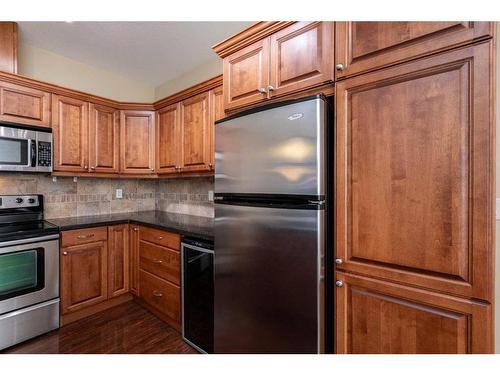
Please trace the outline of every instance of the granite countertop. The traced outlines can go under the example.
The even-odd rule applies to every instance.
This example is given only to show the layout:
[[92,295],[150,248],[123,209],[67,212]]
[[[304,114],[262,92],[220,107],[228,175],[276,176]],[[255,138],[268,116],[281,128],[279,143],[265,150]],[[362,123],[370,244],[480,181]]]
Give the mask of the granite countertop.
[[46,219],[46,221],[58,226],[61,231],[68,230],[99,226],[129,223],[138,224],[164,230],[208,240],[213,240],[213,226],[214,222],[213,218],[202,217],[182,214],[170,213],[162,211],[141,211],[135,212],[74,217]]

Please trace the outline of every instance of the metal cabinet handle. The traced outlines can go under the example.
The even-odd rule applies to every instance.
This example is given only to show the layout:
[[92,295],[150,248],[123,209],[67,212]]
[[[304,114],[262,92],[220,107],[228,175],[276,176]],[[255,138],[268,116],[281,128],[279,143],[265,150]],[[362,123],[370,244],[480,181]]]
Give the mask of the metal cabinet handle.
[[336,287],[340,287],[339,288],[343,286],[343,282],[341,280],[337,280],[335,283]]
[[65,250],[62,254],[65,256],[69,255],[68,254],[67,250],[66,252]]
[[267,92],[266,88],[262,87],[263,88],[259,88],[258,91],[261,93],[267,93]]
[[273,86],[269,85],[268,88],[269,93],[270,92],[275,90],[275,88]]
[[155,259],[154,258],[153,263],[158,264],[162,264],[162,260]]
[[337,258],[336,260],[335,258],[335,262],[338,266],[339,265],[343,264],[343,260],[341,258]]
[[135,231],[138,231],[140,229],[136,227],[132,229]]
[[77,236],[77,239],[83,239],[90,238],[94,236],[94,234],[90,234],[86,235],[81,235]]
[[336,70],[339,71],[343,71],[344,69],[344,65],[341,63],[339,63],[335,65]]
[[161,236],[157,236],[156,238],[157,240],[161,240],[164,238]]
[[151,171],[154,171],[154,168],[151,168]]
[[84,165],[84,169],[88,169],[88,166],[86,165]]
[[159,298],[163,296],[163,293],[162,293],[158,291],[153,291],[153,295],[154,297],[158,297]]
[[95,170],[95,167],[93,166],[90,167],[91,170]]

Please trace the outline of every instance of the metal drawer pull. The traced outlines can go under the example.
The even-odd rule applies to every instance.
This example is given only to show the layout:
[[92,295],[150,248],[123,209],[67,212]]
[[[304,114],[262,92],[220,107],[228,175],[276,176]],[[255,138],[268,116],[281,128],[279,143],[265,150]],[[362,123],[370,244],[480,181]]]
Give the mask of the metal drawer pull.
[[94,234],[89,234],[85,235],[81,235],[77,236],[77,239],[83,239],[90,238],[94,236]]
[[153,262],[154,263],[158,264],[162,264],[162,260],[154,259]]
[[65,250],[63,253],[64,256],[67,256],[68,254],[67,250],[66,252]]
[[337,288],[338,287],[342,287],[343,286],[343,282],[341,280],[337,280],[335,284]]
[[153,295],[154,297],[158,297],[159,298],[163,296],[163,293],[162,293],[158,291],[153,291]]
[[157,240],[161,240],[164,238],[161,236],[156,237]]

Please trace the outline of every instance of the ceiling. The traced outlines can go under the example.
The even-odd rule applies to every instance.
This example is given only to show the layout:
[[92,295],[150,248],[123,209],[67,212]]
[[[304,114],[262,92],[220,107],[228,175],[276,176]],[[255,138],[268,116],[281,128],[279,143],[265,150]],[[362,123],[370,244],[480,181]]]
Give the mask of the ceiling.
[[203,64],[207,64],[218,58],[211,48],[216,43],[223,40],[249,26],[253,22],[70,22],[18,22],[20,41],[90,65],[112,71],[123,76],[152,85],[159,85],[193,69]]

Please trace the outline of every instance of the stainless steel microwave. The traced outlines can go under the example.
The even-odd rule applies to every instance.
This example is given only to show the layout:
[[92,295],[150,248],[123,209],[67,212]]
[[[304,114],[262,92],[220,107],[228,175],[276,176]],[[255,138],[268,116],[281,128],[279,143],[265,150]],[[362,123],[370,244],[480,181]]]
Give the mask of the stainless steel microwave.
[[15,126],[4,126],[0,123],[0,171],[40,172],[52,172],[52,149],[52,134],[50,131],[32,130],[14,127]]

